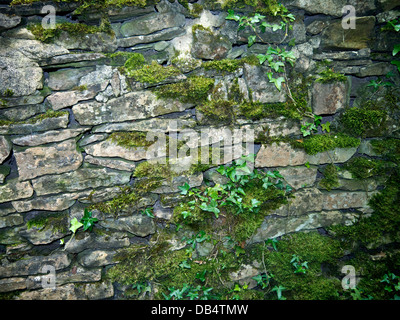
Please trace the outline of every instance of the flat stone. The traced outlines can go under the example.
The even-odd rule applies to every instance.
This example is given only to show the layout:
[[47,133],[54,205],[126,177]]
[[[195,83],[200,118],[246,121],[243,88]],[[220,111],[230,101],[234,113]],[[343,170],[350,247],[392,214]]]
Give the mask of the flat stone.
[[153,219],[149,217],[138,214],[136,214],[129,216],[125,217],[121,217],[117,219],[106,219],[98,222],[100,225],[105,228],[113,229],[118,231],[127,232],[134,235],[141,237],[145,237],[151,234],[155,234],[155,225]]
[[91,164],[110,168],[120,170],[132,172],[135,169],[136,165],[135,163],[123,160],[117,159],[111,159],[95,157],[88,155],[85,158],[85,162],[87,162]]
[[38,64],[42,67],[57,66],[61,66],[66,64],[82,62],[96,61],[99,60],[106,58],[107,57],[103,54],[99,53],[72,53],[64,55],[60,55],[46,59],[40,60],[39,59]]
[[259,66],[255,66],[246,64],[244,66],[244,77],[248,88],[252,93],[252,97],[253,101],[258,101],[262,103],[272,103],[285,102],[286,98],[284,90],[279,91],[273,83],[269,82],[266,74],[267,70]]
[[334,162],[335,163],[343,163],[350,159],[354,155],[358,148],[338,148],[325,152],[319,153],[315,155],[307,155],[304,150],[292,148],[289,143],[281,143],[277,144],[275,143],[271,145],[262,145],[257,155],[255,162],[255,167],[277,167],[296,166],[305,164],[307,161],[310,164],[316,165]]
[[109,135],[107,134],[87,134],[89,135],[84,135],[80,141],[79,139],[78,145],[81,147],[83,147],[92,143],[98,142],[106,139]]
[[95,267],[104,266],[108,265],[115,264],[114,258],[117,253],[117,251],[113,250],[86,250],[77,255],[77,260],[78,262],[81,266],[86,267]]
[[185,19],[184,15],[172,11],[164,13],[151,13],[125,22],[121,25],[120,32],[123,37],[140,36],[151,34],[155,32],[160,31],[164,29],[176,27],[182,27],[185,23]]
[[323,49],[359,49],[368,48],[369,45],[374,37],[375,17],[373,16],[368,16],[364,17],[356,17],[355,20],[356,25],[356,29],[343,29],[341,20],[333,22],[326,28],[322,34],[321,47]]
[[25,278],[17,277],[13,277],[15,278],[10,278],[0,279],[0,292],[8,292],[20,290],[23,290],[27,288],[26,281],[26,279]]
[[25,136],[13,138],[11,139],[14,144],[19,146],[32,147],[39,146],[45,144],[63,141],[76,137],[81,134],[89,130],[89,128],[78,128],[74,129],[52,130],[48,131],[44,133],[37,133]]
[[[21,97],[15,96],[9,97],[2,99],[6,101],[6,102],[5,106],[0,104],[0,109],[12,108],[22,106],[27,106],[36,105],[42,103],[44,100],[44,96],[42,96],[38,90],[35,90],[32,95],[20,96]],[[19,121],[22,118],[18,118]]]
[[72,301],[78,300],[79,297],[76,295],[75,290],[76,286],[72,283],[73,284],[68,284],[61,286],[57,286],[55,290],[51,288],[42,289],[30,291],[24,291],[15,299],[20,300],[74,300]]
[[305,187],[309,187],[313,186],[316,180],[317,172],[318,171],[316,166],[311,166],[308,168],[304,166],[297,166],[293,167],[287,167],[279,168],[279,171],[285,179],[287,183],[295,189],[299,189]]
[[83,159],[82,154],[76,150],[76,144],[74,139],[70,139],[70,140],[44,147],[34,147],[21,151],[16,150],[14,154],[16,159],[20,180],[26,180],[35,178],[39,176],[51,174],[58,174],[75,170],[81,166]]
[[56,271],[67,267],[70,265],[71,261],[67,253],[62,252],[58,252],[48,256],[42,256],[26,257],[26,259],[22,259],[12,263],[5,265],[0,266],[0,274],[4,277],[8,277],[29,275],[33,275],[41,273],[41,269],[46,265],[50,265],[54,267]]
[[6,14],[0,13],[0,31],[13,28],[18,25],[21,21],[21,17],[16,15],[11,16]]
[[20,225],[23,223],[23,218],[21,215],[17,214],[11,214],[1,217],[0,218],[0,228],[12,227]]
[[[79,253],[89,248],[95,248],[99,250],[104,250],[117,249],[130,246],[129,238],[127,232],[118,232],[114,230],[111,232],[104,232],[104,234],[98,235],[94,233],[88,233],[86,232],[78,235],[70,239],[68,243],[65,247],[65,251],[72,253]],[[98,223],[100,224],[103,219]]]
[[0,118],[7,120],[12,122],[23,121],[42,113],[45,113],[48,108],[45,104],[38,104],[34,105],[29,105],[18,107],[11,107],[3,109],[0,109]]
[[330,115],[334,114],[343,109],[348,105],[350,96],[349,95],[349,81],[344,82],[325,83],[315,82],[312,89],[312,103],[313,113],[317,115]]
[[11,179],[13,180],[8,180],[6,184],[2,185],[0,185],[0,203],[8,202],[10,201],[28,198],[32,196],[33,194],[33,189],[30,183],[31,182],[19,182],[18,179]]
[[117,39],[117,43],[118,47],[126,48],[128,47],[132,47],[139,44],[153,43],[154,42],[170,40],[175,38],[181,36],[186,33],[185,28],[174,27],[155,32],[154,34],[135,36],[124,38]]
[[184,111],[184,110],[193,106],[192,104],[186,104],[176,101],[157,99],[155,95],[148,91],[142,91],[138,92],[132,92],[118,98],[110,99],[107,103],[91,102],[85,102],[75,105],[72,109],[76,119],[81,125],[96,125],[111,122],[120,122],[132,120],[144,119],[170,113]]
[[37,196],[68,192],[74,192],[89,189],[95,189],[99,187],[107,187],[127,184],[130,180],[131,173],[123,171],[119,171],[106,168],[100,168],[85,166],[83,166],[75,171],[56,175],[49,175],[40,177],[32,180],[33,187]]
[[3,136],[0,136],[0,164],[2,164],[8,157],[11,152],[12,146],[10,142]]
[[82,77],[95,70],[93,67],[87,67],[83,68],[71,68],[61,69],[53,72],[49,72],[49,76],[47,84],[50,89],[55,90],[69,90],[75,87],[79,87],[79,82]]
[[84,289],[85,297],[89,300],[100,300],[104,299],[111,298],[114,296],[114,288],[112,283],[108,281],[104,281],[100,283],[92,283],[86,284],[84,285]]
[[377,63],[372,63],[366,66],[360,68],[359,72],[355,74],[358,77],[383,76],[387,74],[391,71],[392,71],[396,70],[394,66],[388,63],[384,62],[379,62]]
[[190,118],[186,119],[176,118],[178,119],[171,119],[154,118],[148,119],[134,121],[113,123],[105,124],[93,128],[92,132],[95,133],[103,133],[101,132],[110,133],[116,131],[143,131],[141,132],[154,131],[165,132],[180,131],[186,128],[194,127],[196,124],[196,120]]
[[152,192],[157,193],[169,193],[178,192],[181,190],[177,187],[184,185],[186,183],[187,183],[192,187],[197,187],[201,185],[203,180],[203,175],[200,171],[200,173],[193,175],[187,176],[183,176],[173,177],[170,182],[166,179],[162,181],[161,186],[152,191]]
[[46,118],[35,123],[13,123],[8,125],[0,126],[0,134],[11,135],[15,134],[16,135],[20,135],[31,134],[35,132],[40,132],[58,129],[67,128],[69,121],[69,114],[64,114],[58,117],[54,117]]
[[99,32],[88,34],[77,35],[62,31],[58,37],[54,39],[54,43],[64,48],[71,50],[76,50],[74,49],[92,51],[100,53],[106,52],[111,53],[115,51],[118,47],[117,42],[115,35],[104,32]]
[[[92,144],[85,147],[85,152],[90,155],[94,157],[110,157],[112,158],[117,157],[122,158],[127,160],[136,161],[142,160],[147,158],[147,150],[145,147],[141,147],[127,148],[120,146],[116,143],[109,139],[98,143]],[[166,156],[165,152],[163,155]]]
[[60,195],[44,197],[35,197],[34,199],[19,201],[13,201],[12,204],[17,212],[26,212],[34,210],[56,211],[55,212],[66,210],[71,207],[79,196],[78,194],[62,194]]
[[51,106],[53,110],[59,110],[76,104],[80,101],[89,100],[94,98],[98,94],[97,90],[93,90],[91,89],[80,91],[71,91],[57,92],[50,95],[47,99]]
[[230,50],[232,49],[232,45],[228,38],[223,35],[215,34],[211,31],[200,29],[196,29],[193,34],[193,41],[191,53],[194,58],[212,60],[219,60],[225,58]]

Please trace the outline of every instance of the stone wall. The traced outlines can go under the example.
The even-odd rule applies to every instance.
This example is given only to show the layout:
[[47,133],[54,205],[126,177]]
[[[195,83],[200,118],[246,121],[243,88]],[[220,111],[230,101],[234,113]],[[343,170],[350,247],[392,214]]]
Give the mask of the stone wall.
[[[144,7],[109,8],[107,12],[112,29],[75,32],[61,29],[50,41],[41,41],[29,24],[40,23],[45,14],[41,13],[43,3],[10,6],[8,1],[0,1],[0,181],[0,293],[19,292],[19,299],[101,299],[117,297],[116,286],[104,276],[106,271],[117,262],[113,259],[120,250],[138,243],[149,243],[172,219],[174,207],[181,201],[179,186],[200,187],[209,181],[221,184],[221,177],[214,169],[231,161],[221,160],[203,170],[177,170],[184,165],[179,160],[173,179],[155,175],[157,186],[151,189],[150,181],[134,173],[141,163],[149,160],[149,143],[143,137],[148,133],[168,134],[170,146],[174,135],[181,141],[187,128],[198,134],[207,127],[217,142],[222,129],[253,129],[255,136],[255,168],[279,171],[293,189],[293,199],[267,215],[261,225],[247,241],[247,245],[294,232],[323,228],[338,224],[351,225],[361,216],[371,214],[368,200],[384,186],[385,177],[376,174],[362,180],[356,179],[349,168],[355,158],[374,159],[379,157],[371,141],[400,137],[398,108],[389,108],[385,99],[395,89],[381,85],[375,93],[370,85],[392,72],[391,82],[398,85],[400,76],[390,57],[398,35],[380,31],[386,22],[400,16],[399,1],[374,0],[360,1],[282,1],[296,19],[288,35],[282,30],[264,32],[250,48],[246,43],[252,29],[238,30],[237,22],[225,19],[228,11],[217,1],[180,2],[161,0]],[[267,78],[268,67],[253,61],[254,55],[265,53],[270,45],[284,47],[293,51],[297,63],[288,67],[289,86],[303,98],[302,111],[297,116],[284,87],[279,91]],[[353,123],[344,133],[346,113],[354,107],[362,108],[371,100],[378,101],[385,113],[380,122],[361,122],[361,132],[351,133]],[[331,123],[330,133],[319,129],[311,135],[329,135],[340,142],[324,149],[324,142],[316,142],[319,153],[301,146],[309,137],[304,137],[300,127],[313,120],[306,115],[322,115],[322,124]],[[77,3],[55,2],[59,24],[71,21],[99,25],[101,15],[95,11],[84,14],[76,14]],[[122,209],[116,216],[103,211],[101,204],[119,197],[128,185],[139,193],[140,199]],[[73,218],[81,219],[88,206],[98,220],[92,232],[79,230],[74,236],[69,228]],[[57,276],[57,290],[42,289],[41,276],[45,265],[54,266]],[[342,7],[347,4],[354,5],[357,13],[355,30],[342,28]],[[326,83],[316,80],[327,62],[334,72],[347,76],[346,81]],[[132,57],[132,52],[142,54],[145,60],[139,69],[130,70],[127,60]],[[339,169],[333,185],[325,186],[326,168],[333,164]],[[153,207],[154,219],[139,213],[146,207]],[[165,92],[181,82],[180,92],[163,96]],[[234,12],[251,15],[255,8],[241,7]],[[350,144],[340,143],[343,133],[353,138]],[[270,104],[272,112],[253,114],[257,109],[268,110]],[[212,65],[210,61],[224,62]]]

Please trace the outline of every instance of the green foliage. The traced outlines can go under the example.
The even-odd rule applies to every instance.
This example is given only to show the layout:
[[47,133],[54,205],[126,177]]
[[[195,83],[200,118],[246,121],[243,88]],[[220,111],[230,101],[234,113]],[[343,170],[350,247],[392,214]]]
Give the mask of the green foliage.
[[290,262],[295,269],[294,273],[300,273],[305,274],[307,271],[308,267],[308,263],[307,261],[301,262],[301,260],[299,256],[295,254],[293,254],[291,259]]
[[110,135],[109,139],[113,142],[120,146],[127,148],[146,147],[148,147],[154,143],[154,141],[150,141],[146,140],[147,134],[144,132],[140,132],[135,131],[131,132],[114,132]]
[[152,218],[156,218],[155,217],[153,213],[153,209],[151,208],[145,208],[145,209],[140,211],[141,214],[148,217]]
[[199,104],[206,101],[207,97],[214,85],[215,80],[214,79],[198,76],[191,76],[186,81],[160,86],[154,91],[158,98],[171,99],[176,99],[184,103],[194,103]]
[[357,107],[353,107],[348,109],[344,112],[340,118],[340,122],[343,126],[343,131],[350,134],[355,137],[364,137],[379,136],[386,127],[386,122],[387,112],[372,102],[370,102],[365,106],[361,108]]
[[360,143],[359,139],[343,134],[320,134],[316,135],[305,138],[302,144],[296,144],[297,147],[302,146],[307,154],[314,155],[318,153],[327,151],[332,150],[336,148],[347,148],[358,147]]
[[168,287],[169,294],[167,295],[163,293],[165,300],[215,300],[217,297],[210,292],[214,289],[212,288],[203,287],[199,285],[195,287],[184,282],[182,288],[175,289],[174,287]]
[[92,217],[92,212],[85,208],[84,212],[84,216],[82,218],[80,222],[82,223],[83,229],[85,231],[87,230],[92,231],[94,224],[94,223],[98,222],[98,219]]
[[353,178],[362,180],[380,174],[384,173],[384,164],[382,161],[369,159],[364,157],[354,157],[349,161],[345,164],[343,168],[351,172]]
[[316,82],[324,83],[324,84],[328,83],[341,82],[345,82],[347,81],[347,77],[344,75],[339,73],[335,73],[333,70],[333,69],[327,67],[324,71],[320,72],[318,78],[317,76]]
[[136,81],[143,83],[154,84],[162,82],[167,79],[177,76],[181,74],[179,70],[173,66],[165,66],[159,65],[156,61],[152,61],[151,65],[145,65],[139,69],[131,70],[126,70],[128,77],[132,78]]
[[73,218],[71,221],[71,225],[69,229],[69,230],[73,232],[74,235],[78,229],[84,225],[76,219],[78,218]]
[[39,122],[41,122],[46,119],[52,118],[56,118],[61,117],[65,115],[69,115],[69,111],[54,111],[50,109],[43,113],[35,116],[26,120],[16,121],[0,120],[0,126],[7,126],[15,124],[35,124]]
[[320,186],[324,188],[329,191],[339,186],[338,172],[338,168],[333,164],[328,164],[323,171],[324,177],[320,182]]

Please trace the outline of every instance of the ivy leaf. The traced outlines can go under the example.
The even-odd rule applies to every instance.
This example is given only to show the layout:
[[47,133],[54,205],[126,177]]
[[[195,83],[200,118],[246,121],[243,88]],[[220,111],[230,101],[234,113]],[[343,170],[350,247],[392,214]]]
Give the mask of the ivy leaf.
[[400,44],[396,44],[394,47],[393,51],[392,55],[393,54],[394,57],[400,50]]
[[396,65],[399,72],[400,72],[400,61],[395,60],[390,62],[392,63],[390,64]]
[[330,122],[326,122],[325,124],[321,124],[322,130],[328,132],[329,134],[330,130]]
[[250,47],[254,44],[256,40],[256,36],[255,35],[253,36],[249,36],[248,39],[248,47]]
[[185,211],[181,212],[182,215],[184,219],[185,219],[191,215],[191,212]]
[[259,60],[260,64],[263,64],[267,59],[267,55],[262,54],[258,54],[260,55],[257,55],[257,57]]
[[191,269],[191,267],[187,260],[185,260],[179,264],[180,267],[184,269],[184,268],[189,269]]
[[71,230],[75,235],[75,233],[77,230],[78,229],[84,225],[76,219],[78,218],[73,218],[71,221],[71,227],[68,229]]
[[229,20],[233,20],[238,21],[240,20],[240,16],[236,15],[233,10],[229,9],[228,12],[228,16],[224,19]]
[[186,183],[182,186],[178,186],[178,187],[181,191],[182,196],[183,195],[186,195],[187,194],[189,189],[190,189],[190,187],[188,183]]
[[286,82],[285,81],[284,77],[281,77],[277,78],[272,78],[271,77],[270,82],[273,82],[278,90],[281,91],[282,87],[282,83]]

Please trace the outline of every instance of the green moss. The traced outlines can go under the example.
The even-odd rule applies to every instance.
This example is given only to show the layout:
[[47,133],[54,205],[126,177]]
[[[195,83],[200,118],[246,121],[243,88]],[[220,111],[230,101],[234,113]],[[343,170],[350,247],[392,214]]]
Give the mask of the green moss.
[[396,163],[400,163],[400,139],[390,138],[386,138],[388,139],[379,140],[375,140],[371,141],[371,144],[375,152],[380,155],[386,160],[392,161]]
[[346,163],[343,168],[351,172],[353,178],[362,180],[377,175],[383,171],[384,165],[383,161],[376,160],[372,160],[367,158],[361,157],[355,157]]
[[10,173],[11,169],[9,166],[4,165],[0,165],[0,174],[6,176]]
[[36,116],[26,120],[20,121],[16,121],[0,120],[0,126],[9,126],[15,124],[34,124],[42,121],[49,118],[54,118],[61,117],[65,115],[69,115],[69,111],[55,111],[50,109],[45,112],[47,113],[40,114]]
[[139,132],[133,131],[135,132],[114,132],[110,135],[109,139],[116,144],[125,148],[146,147],[148,147],[154,143],[153,141],[148,141],[146,140],[147,134],[146,132]]
[[129,208],[135,208],[136,204],[139,202],[140,198],[140,193],[139,193],[131,187],[127,186],[128,187],[120,187],[121,191],[120,194],[111,200],[94,204],[89,207],[89,210],[98,210],[104,213],[117,215],[119,213]]
[[[332,150],[336,148],[347,148],[358,147],[360,143],[359,139],[342,134],[319,134],[315,135],[305,138],[302,145],[307,154],[314,155],[318,153],[327,151]],[[302,144],[296,144],[296,147],[298,147]]]
[[41,215],[32,219],[28,221],[27,221],[26,225],[28,230],[34,227],[42,231],[49,229],[52,229],[54,233],[55,232],[67,233],[68,231],[68,221],[67,216],[63,213],[55,213],[57,214],[47,215]]
[[157,88],[155,92],[158,98],[171,99],[176,99],[184,103],[192,103],[199,104],[205,101],[214,85],[215,80],[210,78],[203,77],[197,76],[193,76],[182,82],[164,85]]
[[284,16],[288,11],[284,5],[277,0],[224,0],[222,3],[222,8],[228,9],[229,8],[234,9],[238,8],[242,8],[246,6],[254,7],[255,11],[266,15],[275,16]]
[[209,33],[212,33],[212,30],[208,27],[204,27],[204,26],[200,24],[196,24],[192,26],[192,32],[194,37],[196,37],[196,31],[198,30],[205,31]]
[[325,83],[323,84],[330,83],[341,82],[345,82],[347,81],[347,77],[345,75],[338,73],[336,73],[332,70],[334,69],[326,68],[327,69],[319,73],[319,75],[316,80],[316,82]]
[[386,128],[386,122],[387,112],[378,106],[377,106],[375,102],[369,102],[366,106],[362,108],[354,107],[348,109],[344,112],[340,118],[340,122],[343,127],[342,129],[344,132],[356,137],[367,137],[380,136]]
[[203,66],[205,70],[215,70],[220,71],[233,72],[237,70],[240,66],[240,62],[239,60],[229,59],[223,59],[221,60],[216,60],[212,61],[204,62],[202,66]]
[[321,180],[319,185],[323,188],[329,191],[339,186],[339,180],[337,171],[338,171],[337,167],[333,164],[328,164],[325,168],[323,172],[324,178],[322,179]]
[[126,70],[128,76],[139,82],[153,84],[159,83],[169,78],[177,76],[182,73],[176,67],[170,66],[165,67],[161,65],[154,61],[152,61],[151,65],[145,65],[139,69],[133,70]]
[[236,102],[222,99],[218,99],[216,100],[212,100],[202,105],[197,108],[205,117],[205,121],[201,122],[223,124],[231,123],[235,121],[235,116],[233,108]]

